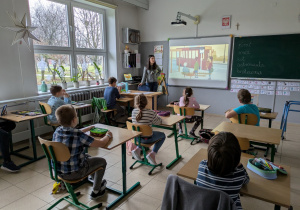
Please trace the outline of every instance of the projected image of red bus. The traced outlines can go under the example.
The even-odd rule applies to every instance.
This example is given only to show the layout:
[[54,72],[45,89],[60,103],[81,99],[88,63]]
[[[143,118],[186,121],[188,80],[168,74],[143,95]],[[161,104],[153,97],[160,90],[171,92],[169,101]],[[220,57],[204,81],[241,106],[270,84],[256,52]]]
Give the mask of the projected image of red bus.
[[228,44],[218,44],[216,45],[207,45],[185,46],[170,46],[170,51],[169,74],[169,78],[178,79],[206,80],[223,80],[226,78],[228,67]]

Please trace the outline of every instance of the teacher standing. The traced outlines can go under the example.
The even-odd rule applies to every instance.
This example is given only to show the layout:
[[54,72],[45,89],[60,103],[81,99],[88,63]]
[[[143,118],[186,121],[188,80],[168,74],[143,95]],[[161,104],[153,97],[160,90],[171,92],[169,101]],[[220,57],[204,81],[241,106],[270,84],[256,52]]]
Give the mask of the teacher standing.
[[150,91],[157,92],[158,84],[158,79],[157,79],[160,75],[161,71],[160,67],[156,64],[155,57],[154,55],[149,55],[148,58],[147,66],[144,67],[144,70],[142,80],[139,86],[144,85],[146,82],[146,86],[148,86],[150,90]]

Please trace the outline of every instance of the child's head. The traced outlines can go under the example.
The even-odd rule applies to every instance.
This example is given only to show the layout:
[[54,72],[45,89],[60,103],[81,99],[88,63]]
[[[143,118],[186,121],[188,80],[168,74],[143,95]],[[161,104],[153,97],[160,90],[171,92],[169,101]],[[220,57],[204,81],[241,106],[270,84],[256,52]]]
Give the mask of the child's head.
[[228,132],[220,132],[220,133],[214,136],[210,141],[210,143],[208,147],[208,168],[215,174],[222,177],[223,176],[227,175],[233,172],[240,162],[241,151],[239,143],[237,139],[232,133]]
[[51,94],[56,97],[62,97],[64,95],[65,91],[66,90],[62,89],[62,87],[58,85],[52,85],[50,89]]
[[136,117],[136,121],[139,121],[142,117],[142,110],[146,107],[148,102],[146,96],[143,94],[139,94],[141,95],[137,95],[135,98],[135,107],[139,109],[140,110],[137,116]]
[[77,114],[73,106],[71,105],[62,105],[64,106],[60,106],[56,111],[55,114],[59,124],[65,127],[74,127],[78,124],[77,115]]
[[115,87],[116,87],[116,85],[117,79],[114,77],[110,77],[108,80],[109,85]]
[[186,107],[189,103],[189,98],[187,97],[191,97],[193,95],[193,91],[192,88],[188,87],[187,87],[183,90],[184,102]]
[[238,98],[240,103],[245,104],[249,104],[251,101],[251,93],[246,89],[240,89],[237,95]]

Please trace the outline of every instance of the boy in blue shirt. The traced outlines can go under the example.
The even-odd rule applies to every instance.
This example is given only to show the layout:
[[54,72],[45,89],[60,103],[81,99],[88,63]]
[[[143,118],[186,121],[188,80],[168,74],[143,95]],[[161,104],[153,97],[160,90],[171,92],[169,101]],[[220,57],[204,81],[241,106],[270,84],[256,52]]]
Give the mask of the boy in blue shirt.
[[243,114],[246,113],[250,114],[254,114],[257,116],[258,120],[256,126],[259,126],[260,124],[260,117],[258,108],[255,104],[251,104],[251,95],[249,91],[245,89],[240,89],[237,95],[239,102],[243,105],[236,108],[232,110],[226,112],[225,115],[226,118],[231,118],[239,114]]
[[[49,104],[52,110],[51,114],[48,117],[51,123],[57,123],[57,120],[55,114],[56,110],[61,106],[67,104],[71,104],[71,100],[69,96],[63,88],[62,90],[62,87],[58,85],[53,85],[52,87],[51,85],[50,91],[52,95],[50,98],[47,103]],[[63,97],[64,97],[64,100],[60,99]]]
[[226,193],[231,197],[235,204],[238,210],[242,210],[239,193],[242,186],[249,182],[249,177],[246,170],[240,162],[241,152],[239,143],[237,139],[232,133],[228,132],[221,132],[216,135],[210,140],[207,152],[208,154],[208,160],[202,160],[199,166],[198,171],[198,175],[195,183],[199,186],[222,191]]
[[116,82],[117,84],[117,79],[113,77],[111,77],[108,79],[109,87],[105,88],[104,94],[104,98],[106,101],[108,110],[109,109],[116,109],[117,111],[117,113],[114,118],[117,119],[119,119],[122,115],[126,114],[123,112],[125,112],[123,108],[116,102],[117,101],[115,100],[120,98],[121,87],[117,87]]
[[86,127],[80,130],[75,128],[78,122],[77,114],[74,108],[70,105],[63,105],[57,109],[55,114],[57,118],[58,122],[61,126],[57,128],[53,135],[52,141],[56,142],[60,142],[66,145],[70,152],[70,160],[62,162],[58,162],[57,169],[60,177],[67,180],[77,180],[82,178],[86,176],[100,167],[104,169],[97,170],[93,175],[92,173],[91,178],[93,181],[93,190],[90,195],[90,198],[93,200],[98,198],[105,194],[106,184],[107,182],[103,178],[107,164],[105,159],[100,157],[92,157],[85,153],[85,147],[105,147],[108,142],[112,137],[112,134],[109,130],[104,137],[98,140],[86,134],[85,133],[95,126]]

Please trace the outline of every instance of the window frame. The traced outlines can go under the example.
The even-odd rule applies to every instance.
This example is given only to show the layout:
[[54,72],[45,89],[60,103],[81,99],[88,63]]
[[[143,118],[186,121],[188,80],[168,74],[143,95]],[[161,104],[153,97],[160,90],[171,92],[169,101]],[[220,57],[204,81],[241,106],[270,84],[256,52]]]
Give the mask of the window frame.
[[[90,5],[72,1],[70,0],[46,0],[48,1],[65,5],[67,9],[67,16],[69,47],[59,46],[35,45],[33,44],[34,54],[66,54],[70,56],[70,73],[72,77],[78,73],[77,64],[77,55],[88,55],[103,56],[103,79],[107,79],[106,74],[107,76],[107,38],[106,17],[106,13],[105,9],[100,8],[95,5],[94,7]],[[76,47],[75,26],[74,7],[76,8],[88,10],[101,14],[103,23],[102,22],[103,49],[79,48]]]

